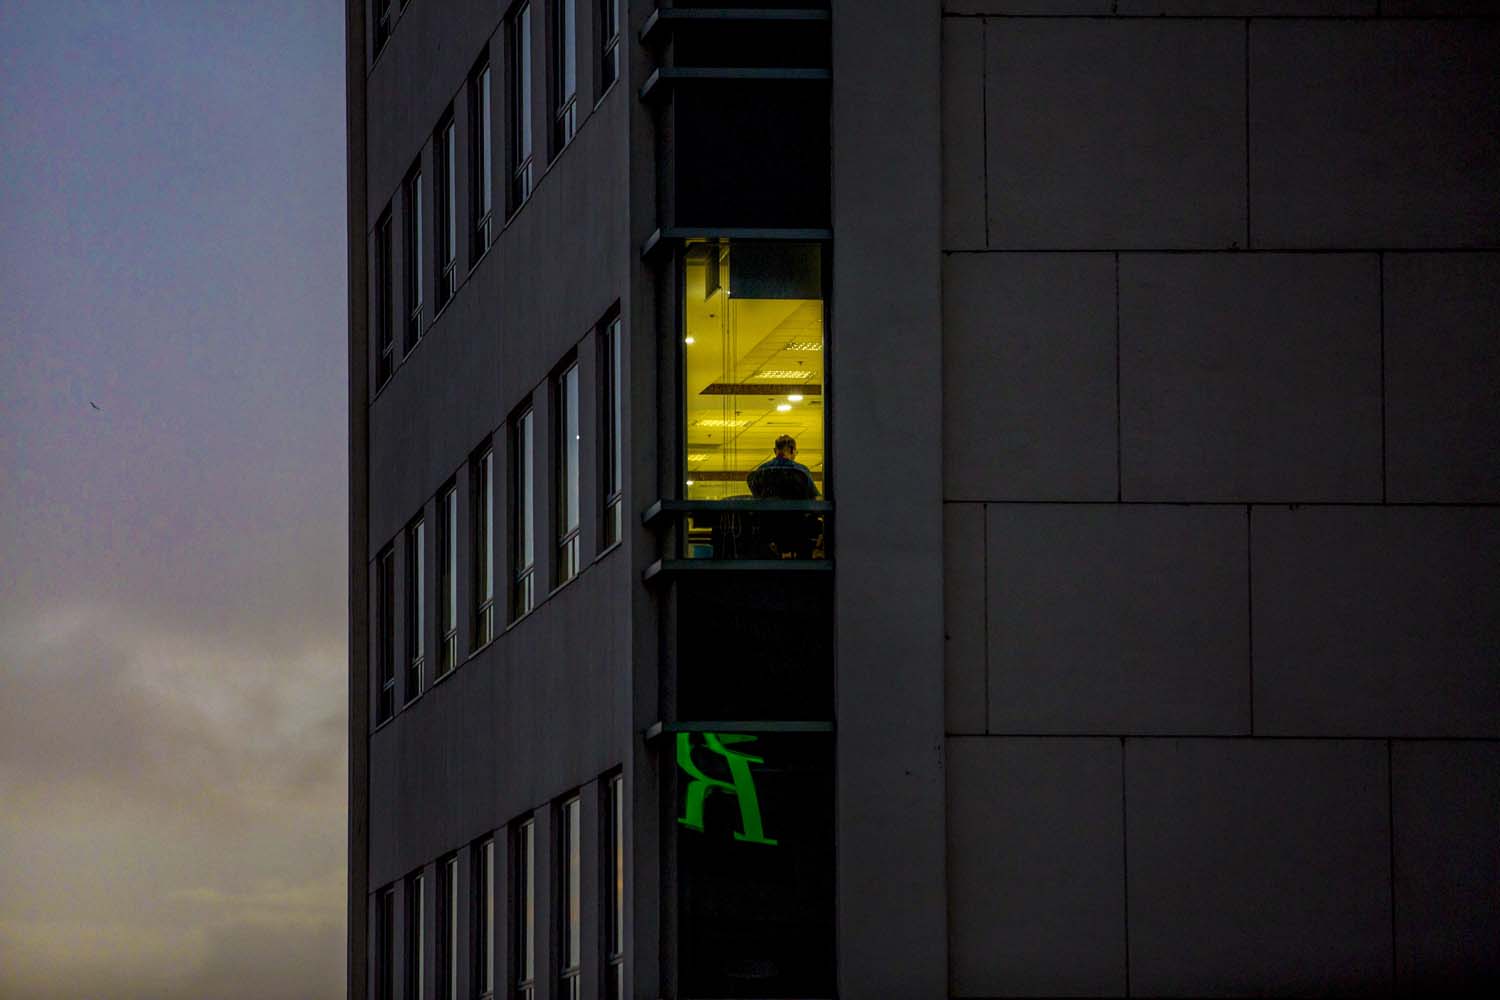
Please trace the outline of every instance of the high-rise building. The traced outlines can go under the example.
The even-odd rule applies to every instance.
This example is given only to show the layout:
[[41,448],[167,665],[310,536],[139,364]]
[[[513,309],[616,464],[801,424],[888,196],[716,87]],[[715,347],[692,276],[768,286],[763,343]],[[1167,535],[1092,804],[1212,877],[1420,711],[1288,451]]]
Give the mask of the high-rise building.
[[350,1000],[864,998],[1474,992],[1500,980],[1500,447],[1500,30],[1483,0],[348,0],[350,531]]

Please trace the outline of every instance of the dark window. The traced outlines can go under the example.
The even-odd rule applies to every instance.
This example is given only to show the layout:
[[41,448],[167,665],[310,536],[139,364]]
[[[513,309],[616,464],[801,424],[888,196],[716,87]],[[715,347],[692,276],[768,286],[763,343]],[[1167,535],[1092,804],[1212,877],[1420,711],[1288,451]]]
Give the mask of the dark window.
[[578,367],[576,362],[569,365],[554,381],[555,445],[553,455],[557,488],[557,509],[556,514],[557,550],[556,583],[560,585],[573,578],[579,570],[580,487],[579,482],[580,439]]
[[473,518],[474,614],[474,648],[479,649],[494,638],[494,602],[495,584],[494,561],[494,456],[492,448],[485,448],[471,467]]
[[434,136],[437,269],[437,307],[440,311],[456,290],[457,215],[456,210],[456,132],[450,108]]
[[377,388],[384,385],[392,375],[395,363],[393,252],[391,213],[388,207],[377,222],[375,235],[374,325],[379,346],[379,357],[377,367]]
[[575,796],[564,801],[558,811],[558,828],[557,883],[559,887],[558,925],[559,987],[558,994],[561,1000],[581,1000],[581,815],[580,798]]
[[577,55],[576,0],[552,0],[553,20],[551,38],[552,89],[553,103],[553,137],[552,152],[554,156],[573,138],[577,129]]
[[408,702],[420,695],[424,686],[425,605],[425,521],[419,518],[406,530],[406,585],[405,589],[406,617],[406,672],[404,697]]
[[371,0],[374,13],[374,52],[377,56],[390,37],[394,18],[394,8],[392,0]]
[[439,863],[438,946],[438,967],[439,979],[438,996],[443,1000],[459,1000],[459,973],[462,950],[457,924],[461,894],[457,856],[452,856]]
[[471,218],[473,222],[471,259],[477,262],[492,243],[492,193],[491,72],[487,55],[469,79],[469,104],[471,145],[470,154],[470,174]]
[[425,1000],[426,914],[424,891],[425,876],[419,872],[408,877],[406,884],[406,982],[405,997],[411,1000]]
[[533,181],[532,160],[533,152],[532,105],[531,12],[530,3],[522,1],[507,20],[508,63],[511,84],[508,90],[510,139],[509,161],[510,167],[510,210],[515,211],[530,195]]
[[395,675],[394,660],[395,638],[395,571],[393,550],[388,546],[376,559],[376,658],[379,682],[377,709],[377,722],[383,722],[393,716],[395,705]]
[[491,836],[474,847],[473,918],[474,991],[481,1000],[490,1000],[494,994],[495,962],[494,936],[495,924],[495,841]]
[[621,41],[621,0],[597,0],[599,29],[597,35],[600,41],[597,96],[602,97],[605,91],[620,77]]
[[413,167],[404,184],[403,212],[405,310],[406,315],[404,351],[410,351],[421,337],[424,277],[423,248],[424,238],[422,176],[419,164]]
[[375,950],[376,960],[374,996],[379,1000],[395,1000],[395,887],[386,887],[376,895],[376,933]]
[[439,661],[437,676],[442,676],[455,667],[457,662],[457,565],[458,521],[456,488],[449,486],[441,494],[438,502],[439,588]]
[[625,904],[624,897],[625,859],[623,775],[615,774],[607,779],[605,795],[604,852],[605,875],[604,879],[605,899],[603,910],[606,968],[605,976],[606,1000],[625,1000]]
[[510,889],[512,1000],[532,1000],[535,984],[535,953],[536,939],[535,916],[535,862],[534,821],[529,816],[512,828],[511,840],[512,874]]
[[603,545],[607,547],[622,540],[623,459],[622,406],[622,340],[620,320],[618,316],[606,323],[601,346],[601,403],[600,412],[602,452],[601,457],[603,512]]
[[511,470],[513,523],[512,534],[512,575],[514,586],[512,618],[520,618],[534,607],[534,533],[533,529],[534,467],[533,412],[528,408],[512,421]]

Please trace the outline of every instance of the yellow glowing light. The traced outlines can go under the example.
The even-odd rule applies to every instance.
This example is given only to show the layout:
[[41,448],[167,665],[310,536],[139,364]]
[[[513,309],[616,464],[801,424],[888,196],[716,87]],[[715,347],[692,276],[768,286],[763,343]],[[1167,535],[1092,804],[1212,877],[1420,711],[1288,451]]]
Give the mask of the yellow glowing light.
[[803,369],[767,369],[756,373],[752,378],[757,379],[783,381],[808,379],[812,373]]
[[805,397],[801,394],[791,394],[787,396],[787,400],[792,403],[802,402]]
[[695,344],[695,338],[691,336],[684,337],[684,343],[690,345]]
[[787,412],[792,409],[791,405],[787,403],[777,404],[776,410],[779,412]]

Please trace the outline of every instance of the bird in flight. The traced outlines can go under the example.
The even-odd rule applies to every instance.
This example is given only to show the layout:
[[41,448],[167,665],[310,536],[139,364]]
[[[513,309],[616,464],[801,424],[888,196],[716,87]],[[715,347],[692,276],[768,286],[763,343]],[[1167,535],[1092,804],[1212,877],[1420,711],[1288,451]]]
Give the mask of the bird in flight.
[[102,412],[102,408],[96,403],[92,400],[89,400],[89,404],[94,410]]

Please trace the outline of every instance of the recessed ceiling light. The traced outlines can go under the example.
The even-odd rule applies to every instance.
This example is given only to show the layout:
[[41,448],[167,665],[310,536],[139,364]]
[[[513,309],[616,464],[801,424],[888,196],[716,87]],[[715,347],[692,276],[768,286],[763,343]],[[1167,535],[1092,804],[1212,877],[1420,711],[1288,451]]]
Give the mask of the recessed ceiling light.
[[686,480],[685,483],[687,486],[691,486],[695,485],[695,480]]
[[803,352],[820,352],[822,349],[822,343],[818,341],[792,341],[787,344],[784,349],[788,351]]
[[786,412],[792,409],[791,405],[787,403],[778,404],[776,408],[778,412]]
[[684,343],[690,345],[695,344],[695,338],[691,336],[684,337]]
[[804,397],[802,394],[791,394],[787,396],[787,401],[794,403],[803,401]]
[[768,369],[755,373],[752,379],[787,381],[808,379],[812,373],[802,369]]

